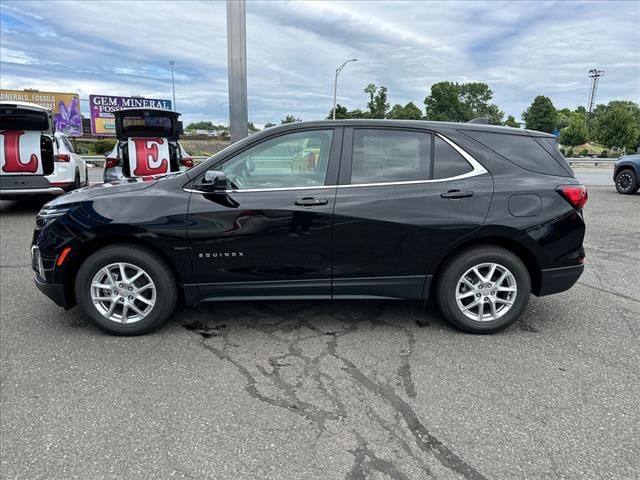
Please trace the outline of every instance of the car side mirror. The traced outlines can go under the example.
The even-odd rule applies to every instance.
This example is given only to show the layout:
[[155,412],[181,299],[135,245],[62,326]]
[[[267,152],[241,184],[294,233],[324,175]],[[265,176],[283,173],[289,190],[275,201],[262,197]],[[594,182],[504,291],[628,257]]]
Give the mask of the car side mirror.
[[207,193],[216,193],[225,192],[229,187],[229,183],[226,175],[224,172],[215,170],[207,170],[201,180],[194,184],[197,190]]

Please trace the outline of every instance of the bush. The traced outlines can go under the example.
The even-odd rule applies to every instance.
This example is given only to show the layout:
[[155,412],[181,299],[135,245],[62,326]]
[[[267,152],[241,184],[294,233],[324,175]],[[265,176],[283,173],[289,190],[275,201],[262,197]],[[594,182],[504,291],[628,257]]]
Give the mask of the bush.
[[566,156],[566,152],[564,148],[560,148],[560,153],[564,156]]
[[587,149],[583,149],[583,151],[582,149],[579,155],[582,157],[584,157],[588,156],[589,153]]
[[605,149],[604,151],[603,149],[599,156],[601,158],[608,158],[609,156],[608,150]]
[[574,155],[573,149],[571,147],[566,153],[566,158],[572,158]]
[[99,140],[93,143],[94,150],[97,155],[104,154],[111,151],[113,148],[115,144],[115,140],[110,140],[107,139],[103,140]]

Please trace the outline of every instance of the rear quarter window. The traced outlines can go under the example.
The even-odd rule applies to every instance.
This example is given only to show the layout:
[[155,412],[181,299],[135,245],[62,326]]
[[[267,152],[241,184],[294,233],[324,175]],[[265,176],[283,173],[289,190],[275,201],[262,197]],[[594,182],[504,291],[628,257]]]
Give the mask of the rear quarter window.
[[434,147],[434,179],[443,179],[455,177],[466,174],[472,171],[473,167],[452,147],[447,142],[436,136]]
[[534,138],[527,135],[517,135],[502,133],[479,131],[466,131],[462,132],[509,161],[526,170],[547,175],[570,176],[570,171],[562,167],[554,157]]

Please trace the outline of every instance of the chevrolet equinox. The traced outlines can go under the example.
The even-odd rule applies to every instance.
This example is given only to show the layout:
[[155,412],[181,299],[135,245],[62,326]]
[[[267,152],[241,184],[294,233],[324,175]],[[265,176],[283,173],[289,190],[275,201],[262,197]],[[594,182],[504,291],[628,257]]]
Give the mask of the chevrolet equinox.
[[144,177],[85,188],[52,200],[38,212],[31,250],[36,286],[66,310],[77,304],[94,325],[111,334],[134,335],[149,332],[167,321],[179,300],[190,306],[203,301],[287,299],[433,299],[447,321],[457,328],[471,333],[492,333],[511,325],[525,310],[531,293],[541,296],[568,290],[583,273],[585,224],[582,211],[588,193],[559,152],[554,137],[540,132],[486,125],[414,121],[352,120],[297,123],[268,129],[232,145],[188,171],[161,177]]

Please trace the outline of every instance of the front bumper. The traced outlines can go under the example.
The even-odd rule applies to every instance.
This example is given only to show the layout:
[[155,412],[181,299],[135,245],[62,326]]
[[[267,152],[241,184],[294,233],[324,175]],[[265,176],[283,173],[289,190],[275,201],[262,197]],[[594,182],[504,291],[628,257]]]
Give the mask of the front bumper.
[[48,297],[53,300],[56,304],[67,309],[71,307],[66,299],[64,285],[47,283],[40,278],[37,274],[34,280],[36,285],[38,289]]
[[569,289],[578,281],[584,270],[584,264],[572,266],[541,270],[540,288],[537,296],[549,295],[565,291]]

